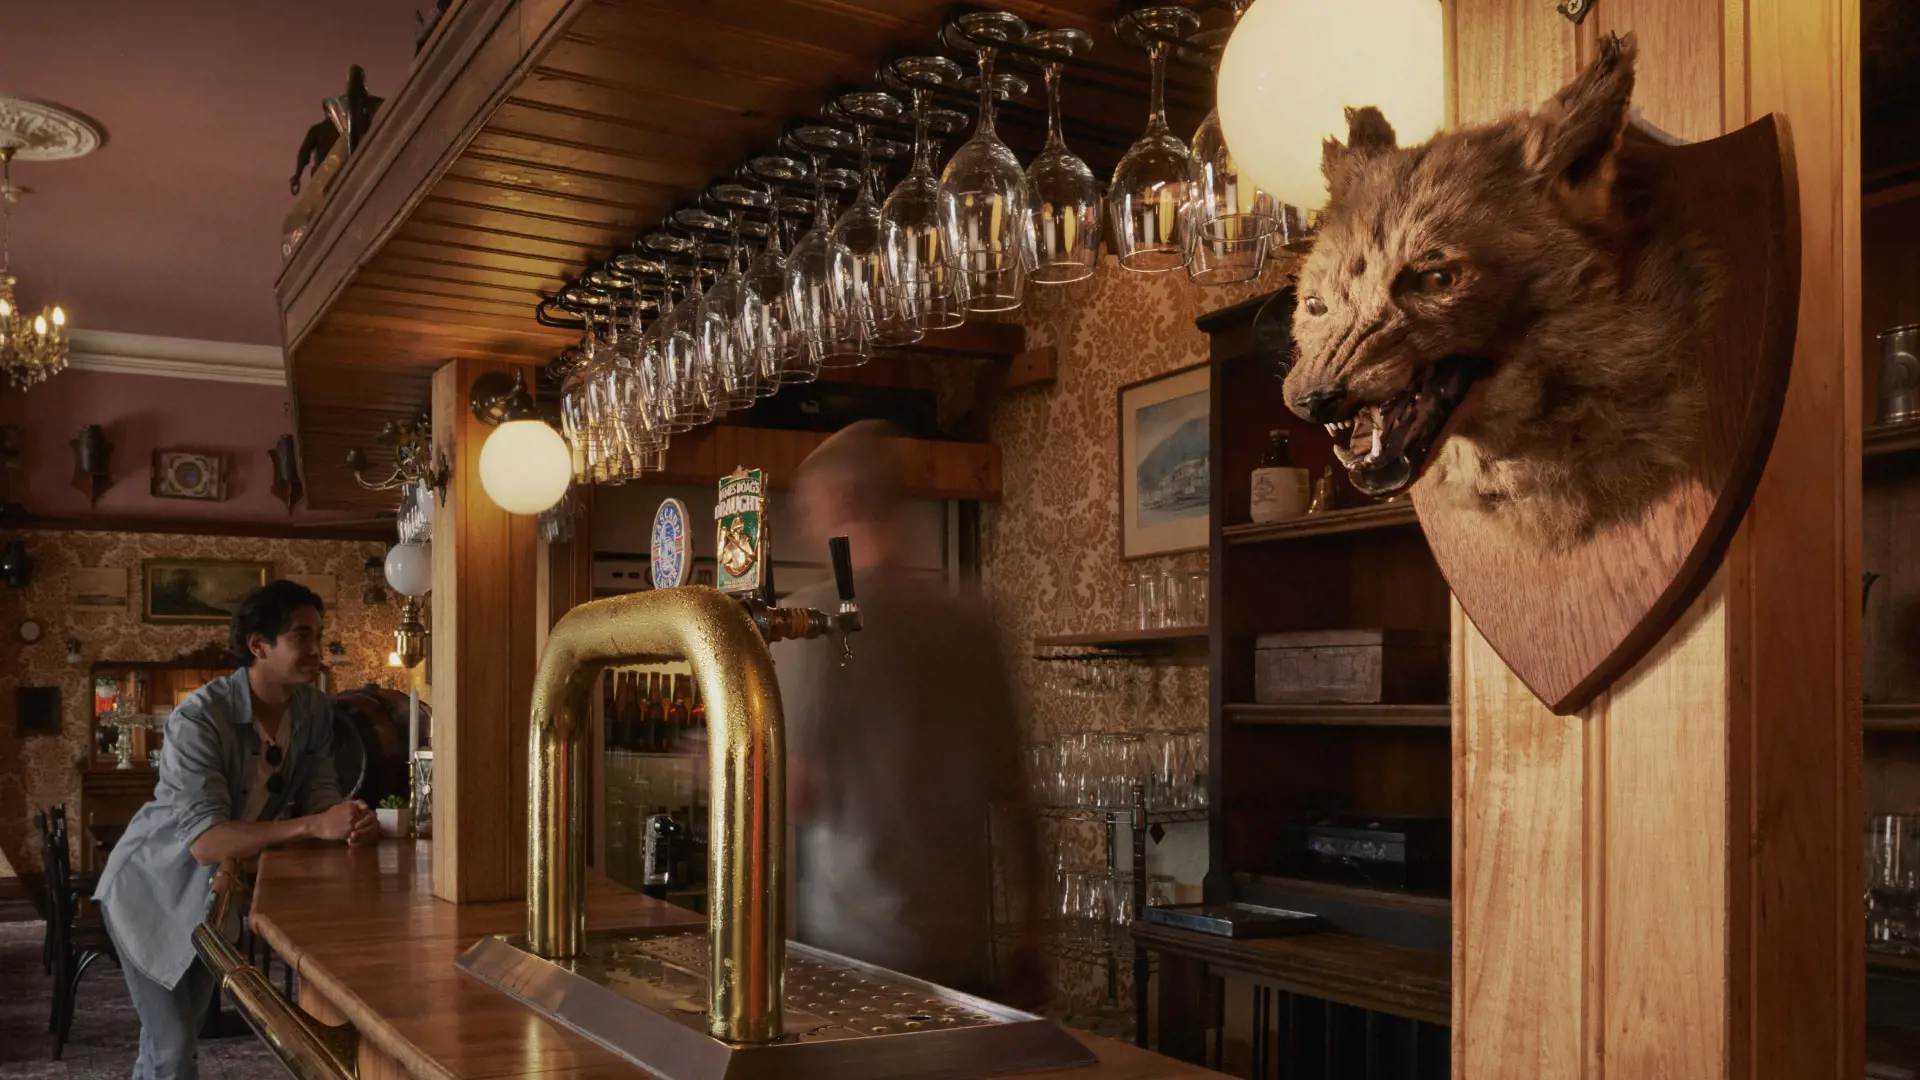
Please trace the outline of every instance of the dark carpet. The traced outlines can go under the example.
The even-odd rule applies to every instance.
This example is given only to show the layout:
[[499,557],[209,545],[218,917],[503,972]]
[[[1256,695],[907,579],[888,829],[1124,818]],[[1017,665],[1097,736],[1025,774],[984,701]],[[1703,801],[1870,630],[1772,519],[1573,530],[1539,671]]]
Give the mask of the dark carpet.
[[[72,1028],[61,1061],[51,1061],[52,1036],[47,1033],[53,979],[41,972],[42,923],[0,923],[0,1076],[13,1080],[124,1080],[131,1076],[138,1045],[138,1024],[122,974],[107,959],[96,962],[83,979]],[[271,1080],[286,1074],[265,1046],[250,1034],[200,1043],[199,1063],[202,1080]]]

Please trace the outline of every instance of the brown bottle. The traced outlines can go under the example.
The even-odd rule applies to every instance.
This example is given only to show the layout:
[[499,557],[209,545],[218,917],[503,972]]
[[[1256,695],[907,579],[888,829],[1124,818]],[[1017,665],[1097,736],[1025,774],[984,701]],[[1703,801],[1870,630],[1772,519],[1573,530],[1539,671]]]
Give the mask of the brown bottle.
[[697,681],[690,680],[691,694],[691,704],[688,722],[689,731],[697,733],[704,732],[706,724],[706,707],[699,688]]
[[685,675],[673,675],[673,695],[669,715],[669,727],[676,735],[687,727],[689,715],[689,693],[690,677]]
[[617,749],[619,745],[617,727],[619,713],[618,700],[619,672],[608,671],[602,678],[603,699],[602,704],[602,720],[605,749],[609,751]]
[[661,673],[653,672],[648,675],[648,686],[645,725],[650,751],[661,752],[667,748],[668,736],[665,719],[665,709],[662,700],[663,690]]

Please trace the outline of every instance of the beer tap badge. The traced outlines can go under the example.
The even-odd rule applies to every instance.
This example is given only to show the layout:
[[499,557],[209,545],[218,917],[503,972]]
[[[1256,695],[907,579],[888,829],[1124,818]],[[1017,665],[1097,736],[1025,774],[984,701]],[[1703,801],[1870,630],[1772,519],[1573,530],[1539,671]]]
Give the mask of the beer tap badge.
[[662,502],[656,512],[651,535],[651,579],[655,589],[679,587],[686,584],[691,576],[692,563],[687,544],[687,509],[679,499],[669,498]]
[[751,593],[759,591],[763,586],[766,548],[769,539],[764,510],[765,477],[762,470],[742,468],[719,481],[716,506],[718,586],[722,591],[732,593]]

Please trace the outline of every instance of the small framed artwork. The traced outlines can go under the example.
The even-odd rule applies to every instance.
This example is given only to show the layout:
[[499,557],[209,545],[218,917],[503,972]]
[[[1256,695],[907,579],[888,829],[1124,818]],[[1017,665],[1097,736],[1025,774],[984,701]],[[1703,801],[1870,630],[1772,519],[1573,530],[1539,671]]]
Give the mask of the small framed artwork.
[[153,453],[153,469],[151,494],[156,497],[217,501],[226,499],[227,475],[226,455],[222,452],[181,449],[156,449]]
[[337,576],[329,573],[311,574],[300,574],[290,573],[283,576],[288,580],[304,586],[316,594],[327,611],[333,611],[338,601],[338,581]]
[[74,611],[107,611],[125,613],[128,608],[128,570],[123,567],[79,568],[72,570],[69,581],[69,608]]
[[23,686],[15,689],[16,736],[59,735],[61,727],[60,704],[60,689],[56,686]]
[[147,559],[142,564],[143,622],[165,624],[226,624],[247,593],[266,584],[272,573],[272,563],[264,562],[192,559]]
[[1211,516],[1209,367],[1203,364],[1121,387],[1118,393],[1120,508],[1120,549],[1123,560],[1208,548]]

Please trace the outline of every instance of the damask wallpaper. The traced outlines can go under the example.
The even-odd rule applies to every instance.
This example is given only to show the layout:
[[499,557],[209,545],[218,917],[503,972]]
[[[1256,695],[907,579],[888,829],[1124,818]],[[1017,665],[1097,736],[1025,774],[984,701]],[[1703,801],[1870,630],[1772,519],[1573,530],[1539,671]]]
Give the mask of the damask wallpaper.
[[[0,759],[0,875],[12,874],[11,865],[37,866],[39,858],[31,821],[31,809],[65,801],[73,814],[79,804],[79,762],[84,760],[91,725],[89,667],[98,660],[162,661],[226,639],[226,627],[145,625],[140,618],[139,570],[143,559],[157,557],[269,561],[275,575],[333,575],[337,598],[325,613],[327,642],[340,642],[345,653],[325,658],[333,690],[358,686],[368,681],[404,685],[385,664],[399,608],[394,599],[370,606],[363,597],[366,558],[384,553],[384,544],[372,542],[106,532],[27,531],[8,535],[23,540],[36,565],[28,587],[0,590]],[[127,574],[129,608],[124,612],[78,611],[69,609],[70,579],[78,568],[123,568]],[[16,687],[58,686],[61,699],[61,730],[57,736],[20,737],[13,714]],[[38,622],[45,632],[36,643],[24,644],[16,630],[26,618]],[[69,666],[64,643],[69,639],[81,641],[82,661]]]
[[[1239,286],[1203,289],[1180,272],[1151,276],[1127,272],[1108,257],[1092,278],[1068,286],[1030,288],[1016,319],[1026,327],[1028,349],[1054,344],[1058,352],[1058,379],[1052,387],[1011,394],[995,405],[990,435],[1003,454],[1003,496],[983,512],[983,578],[1009,646],[1017,652],[1015,669],[1025,700],[1030,742],[1081,731],[1203,730],[1207,723],[1207,667],[1203,657],[1160,670],[1159,703],[1136,711],[1118,697],[1074,697],[1044,689],[1044,664],[1031,659],[1033,637],[1122,628],[1122,583],[1143,567],[1206,568],[1205,552],[1123,562],[1119,557],[1117,393],[1122,385],[1203,363],[1208,359],[1208,339],[1193,323],[1202,314],[1285,286],[1296,269],[1292,259],[1270,263],[1260,280]],[[1104,863],[1104,830],[1096,824],[1048,822],[1049,855],[1073,866]],[[1061,987],[1076,1003],[1105,993],[1104,975],[1087,965],[1062,965]],[[1179,842],[1199,850],[1172,853],[1195,872],[1204,873],[1205,827],[1179,826]],[[1215,482],[1244,482],[1246,478],[1216,477]]]

